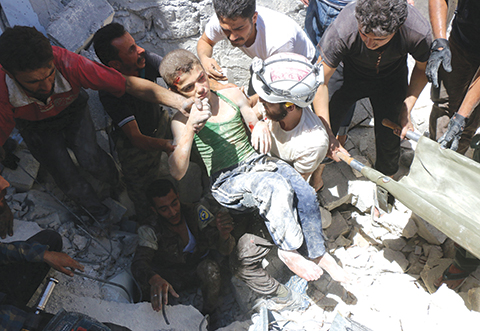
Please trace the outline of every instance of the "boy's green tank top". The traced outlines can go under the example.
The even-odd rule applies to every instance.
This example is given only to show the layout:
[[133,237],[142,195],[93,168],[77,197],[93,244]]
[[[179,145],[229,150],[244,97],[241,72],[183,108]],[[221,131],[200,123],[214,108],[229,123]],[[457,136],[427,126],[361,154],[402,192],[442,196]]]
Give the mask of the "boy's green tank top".
[[212,91],[222,100],[230,105],[236,111],[235,115],[231,120],[219,123],[215,123],[207,122],[205,126],[199,133],[195,135],[194,140],[197,148],[205,164],[209,176],[218,171],[241,162],[250,156],[255,151],[250,143],[243,124],[239,107],[229,99],[220,93]]

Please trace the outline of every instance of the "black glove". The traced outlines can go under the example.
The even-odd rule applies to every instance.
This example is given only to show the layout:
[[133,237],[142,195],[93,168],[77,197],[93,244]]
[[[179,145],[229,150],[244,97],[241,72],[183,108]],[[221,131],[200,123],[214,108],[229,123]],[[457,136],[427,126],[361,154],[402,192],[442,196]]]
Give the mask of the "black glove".
[[466,118],[456,113],[451,119],[448,125],[447,131],[444,134],[438,141],[442,148],[447,148],[448,144],[451,143],[450,149],[456,151],[458,147],[459,143],[460,137],[465,127]]
[[442,64],[445,71],[450,72],[452,71],[451,62],[451,53],[448,40],[442,38],[438,38],[433,41],[431,48],[431,52],[426,68],[426,74],[428,81],[432,83],[436,89],[439,87],[438,75],[438,71],[440,67],[440,64]]

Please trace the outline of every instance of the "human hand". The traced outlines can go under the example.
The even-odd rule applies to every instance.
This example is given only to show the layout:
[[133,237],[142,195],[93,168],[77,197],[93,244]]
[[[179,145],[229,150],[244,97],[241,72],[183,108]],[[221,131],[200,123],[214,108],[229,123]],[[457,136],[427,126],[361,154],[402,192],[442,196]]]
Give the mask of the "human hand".
[[0,236],[3,240],[7,235],[12,237],[13,233],[13,215],[10,209],[10,208],[4,198],[4,197],[6,193],[6,189],[5,189],[0,192]]
[[326,157],[328,157],[332,159],[337,162],[340,162],[341,160],[337,155],[338,152],[342,153],[346,155],[350,156],[350,154],[340,143],[336,138],[335,136],[331,135],[329,135],[329,148],[327,152]]
[[56,270],[61,272],[67,275],[72,277],[74,275],[73,271],[65,268],[71,268],[69,269],[84,271],[84,267],[82,265],[65,253],[61,252],[50,251],[46,250],[43,258],[45,263],[46,263]]
[[258,121],[253,128],[251,135],[251,141],[253,146],[255,150],[262,154],[266,154],[270,151],[271,147],[271,136],[270,131],[267,124],[262,121]]
[[178,109],[185,117],[189,117],[190,115],[190,111],[192,106],[194,106],[198,107],[196,108],[201,110],[202,109],[202,105],[201,100],[195,97],[190,97],[184,101],[180,109]]
[[215,80],[220,81],[224,81],[229,79],[224,75],[223,76],[222,68],[220,67],[215,59],[208,57],[209,58],[205,58],[202,62],[202,64],[205,70],[209,77]]
[[466,119],[465,117],[457,113],[450,119],[447,130],[438,141],[442,148],[444,149],[448,147],[449,143],[451,143],[450,148],[454,151],[458,150],[459,141],[462,133],[465,127]]
[[451,53],[448,40],[442,38],[438,38],[433,41],[431,48],[431,53],[427,63],[426,69],[425,71],[428,81],[433,84],[435,88],[439,87],[438,75],[438,71],[441,64],[446,72],[452,72],[451,61]]
[[393,130],[394,135],[399,135],[400,139],[405,139],[406,135],[408,131],[414,131],[414,128],[407,110],[406,111],[406,107],[404,104],[404,108],[399,116],[399,127],[395,127]]
[[220,210],[216,215],[216,225],[222,239],[226,240],[229,238],[230,234],[233,229],[233,220],[230,214],[225,210]]
[[192,126],[194,132],[197,133],[203,128],[210,117],[212,116],[211,109],[208,98],[206,98],[200,101],[200,109],[197,104],[193,105],[190,112],[190,116],[188,120]]
[[175,147],[172,143],[173,141],[169,139],[160,139],[159,137],[158,141],[160,148],[160,149],[164,151],[169,155],[174,151]]
[[309,0],[299,0],[306,6],[310,5],[309,4]]
[[164,279],[157,274],[149,280],[149,284],[151,285],[150,289],[151,301],[152,309],[157,312],[158,312],[162,309],[162,305],[168,304],[168,293],[172,294],[174,297],[178,298],[179,296],[170,284]]

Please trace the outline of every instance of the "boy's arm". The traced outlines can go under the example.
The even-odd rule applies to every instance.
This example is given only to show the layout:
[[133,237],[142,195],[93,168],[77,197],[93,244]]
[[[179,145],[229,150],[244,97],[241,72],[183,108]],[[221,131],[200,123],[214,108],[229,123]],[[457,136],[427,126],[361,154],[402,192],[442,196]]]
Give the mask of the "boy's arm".
[[255,150],[257,150],[259,153],[266,154],[270,151],[271,147],[271,135],[268,126],[265,122],[259,120],[259,113],[250,107],[250,102],[240,90],[237,90],[236,96],[235,100],[240,109],[240,111],[244,120],[251,132],[251,142]]
[[188,120],[182,113],[177,113],[173,118],[171,126],[174,139],[175,150],[169,157],[168,161],[171,175],[176,179],[179,180],[185,175],[189,165],[190,156],[195,132],[199,131],[198,126],[204,125],[211,116],[210,106],[208,102],[202,101],[203,105],[203,109],[199,111],[196,105],[192,105]]

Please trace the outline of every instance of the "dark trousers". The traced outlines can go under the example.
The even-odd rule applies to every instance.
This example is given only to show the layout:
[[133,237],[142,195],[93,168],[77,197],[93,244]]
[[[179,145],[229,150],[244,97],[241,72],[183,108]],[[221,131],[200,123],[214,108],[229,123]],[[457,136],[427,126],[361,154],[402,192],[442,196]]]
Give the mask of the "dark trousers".
[[[0,266],[0,291],[6,295],[1,304],[17,306],[19,308],[24,308],[43,280],[51,267],[45,263],[17,262]],[[53,251],[60,252],[62,248],[62,238],[57,232],[50,230],[43,230],[27,240],[28,244],[36,242],[40,244],[49,246],[48,250]]]
[[102,216],[108,212],[108,208],[102,204],[93,188],[81,175],[79,170],[71,158],[67,150],[68,147],[73,151],[80,166],[93,175],[97,179],[115,185],[118,180],[118,173],[113,160],[96,142],[96,133],[88,106],[88,96],[83,90],[77,99],[68,107],[57,116],[41,121],[34,121],[17,120],[17,126],[31,153],[51,175],[60,189],[70,198],[85,208],[94,216]]
[[231,269],[235,276],[245,282],[250,289],[262,295],[271,295],[276,292],[280,283],[275,279],[262,267],[261,263],[262,261],[272,249],[277,249],[273,242],[250,233],[246,233],[239,239],[235,248],[230,257],[230,263]]
[[398,124],[399,114],[405,98],[408,85],[407,80],[407,76],[408,70],[406,65],[394,73],[385,78],[369,79],[355,75],[346,65],[344,69],[344,81],[342,86],[338,90],[333,93],[329,103],[331,127],[333,132],[336,133],[352,105],[358,100],[369,97],[372,106],[374,115],[375,125],[374,129],[375,135],[376,157],[375,168],[379,171],[388,176],[392,175],[397,172],[400,153],[400,140],[398,136],[394,135],[392,130],[381,125],[383,119],[386,118]]

